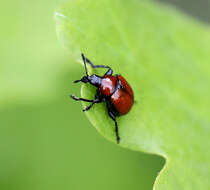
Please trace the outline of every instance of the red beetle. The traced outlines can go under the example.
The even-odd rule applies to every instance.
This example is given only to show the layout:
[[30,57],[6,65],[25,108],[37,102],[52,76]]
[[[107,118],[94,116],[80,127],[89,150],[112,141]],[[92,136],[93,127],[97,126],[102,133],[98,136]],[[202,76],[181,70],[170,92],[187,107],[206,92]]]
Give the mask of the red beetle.
[[[120,141],[120,140],[116,118],[118,116],[126,114],[129,112],[134,102],[134,94],[132,89],[126,80],[120,75],[112,75],[113,71],[112,70],[109,66],[101,65],[95,65],[87,58],[82,53],[82,58],[84,63],[86,75],[82,79],[74,81],[74,83],[81,82],[85,83],[89,83],[94,86],[97,87],[97,91],[94,100],[90,100],[82,98],[79,98],[73,95],[70,97],[74,99],[74,100],[79,101],[91,102],[92,103],[83,110],[84,111],[88,111],[95,103],[99,103],[106,102],[108,113],[111,118],[115,123],[115,130],[117,143],[121,142]],[[86,62],[91,65],[92,68],[106,68],[109,70],[102,77],[94,74],[90,76],[88,74],[86,63]]]

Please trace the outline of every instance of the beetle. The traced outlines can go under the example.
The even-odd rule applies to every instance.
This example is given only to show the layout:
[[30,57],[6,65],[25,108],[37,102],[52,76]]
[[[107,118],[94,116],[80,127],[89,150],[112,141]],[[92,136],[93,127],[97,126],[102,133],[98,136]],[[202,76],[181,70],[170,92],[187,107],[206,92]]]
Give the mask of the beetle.
[[[84,83],[88,83],[96,87],[97,88],[95,96],[96,97],[92,100],[77,97],[74,95],[70,95],[70,96],[73,100],[78,101],[90,102],[91,104],[84,109],[83,110],[83,111],[87,111],[92,108],[93,104],[99,103],[106,102],[106,105],[109,117],[114,121],[115,125],[115,128],[116,140],[118,144],[120,141],[118,126],[117,122],[116,117],[127,114],[130,110],[133,105],[134,101],[134,94],[132,89],[128,82],[127,82],[123,76],[117,74],[113,75],[113,71],[109,66],[103,65],[94,65],[83,53],[81,54],[83,61],[86,75],[84,76],[79,80],[75,80],[74,83],[82,82]],[[86,62],[87,63],[93,68],[104,68],[109,70],[102,76],[96,75],[97,74],[89,75],[88,74]]]

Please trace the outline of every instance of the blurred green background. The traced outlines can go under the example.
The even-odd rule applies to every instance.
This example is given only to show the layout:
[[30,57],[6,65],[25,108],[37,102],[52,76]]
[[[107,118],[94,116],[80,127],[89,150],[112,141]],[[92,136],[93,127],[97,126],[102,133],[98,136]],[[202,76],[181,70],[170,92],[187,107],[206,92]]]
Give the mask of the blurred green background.
[[[138,189],[151,190],[156,176],[164,164],[164,160],[160,157],[127,150],[121,148],[109,142],[99,135],[81,111],[81,105],[70,100],[68,96],[71,92],[79,95],[80,91],[79,85],[74,85],[72,81],[81,77],[83,73],[80,65],[72,63],[68,52],[63,49],[57,40],[55,29],[55,24],[53,18],[54,11],[63,0],[39,0],[35,1],[31,0],[9,0],[7,1],[1,1],[0,12],[0,85],[0,190],[49,190],[67,189],[78,190],[85,189],[89,190],[99,189],[124,190],[131,189],[133,190]],[[197,12],[189,7],[187,11],[208,22],[210,18],[204,15],[199,15],[205,11]],[[183,8],[186,9],[185,5],[189,1],[183,1]],[[179,7],[181,3],[173,1]],[[208,5],[205,10],[208,10]]]

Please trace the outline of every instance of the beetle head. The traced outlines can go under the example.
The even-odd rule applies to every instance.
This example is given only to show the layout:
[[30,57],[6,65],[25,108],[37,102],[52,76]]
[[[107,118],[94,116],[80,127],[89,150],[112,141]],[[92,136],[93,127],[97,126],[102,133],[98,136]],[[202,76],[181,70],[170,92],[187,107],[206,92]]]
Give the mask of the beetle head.
[[89,76],[84,76],[79,80],[75,80],[74,83],[82,82],[85,83],[89,82],[89,78],[88,80]]

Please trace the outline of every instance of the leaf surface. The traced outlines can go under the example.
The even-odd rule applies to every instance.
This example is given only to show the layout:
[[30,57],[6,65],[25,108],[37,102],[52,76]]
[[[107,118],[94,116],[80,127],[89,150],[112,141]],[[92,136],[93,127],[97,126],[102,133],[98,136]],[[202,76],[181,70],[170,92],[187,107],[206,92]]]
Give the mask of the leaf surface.
[[[59,38],[71,54],[76,63],[82,61],[79,53],[83,52],[94,64],[102,64],[111,66],[115,72],[124,76],[131,85],[135,94],[135,103],[131,111],[125,116],[118,118],[119,129],[121,139],[120,146],[135,150],[161,155],[166,159],[166,164],[155,182],[154,189],[159,190],[172,190],[183,189],[187,190],[208,189],[210,185],[210,164],[209,160],[210,154],[209,148],[210,122],[210,103],[209,98],[210,90],[209,86],[210,82],[210,32],[208,27],[168,7],[147,1],[131,0],[102,0],[98,1],[88,0],[73,0],[58,9],[56,13],[57,30]],[[100,104],[87,112],[87,116],[93,125],[103,136],[111,141],[115,142],[114,124],[106,112],[105,104]],[[82,97],[93,98],[95,93],[95,88],[82,84]],[[106,71],[90,70],[100,74]]]

